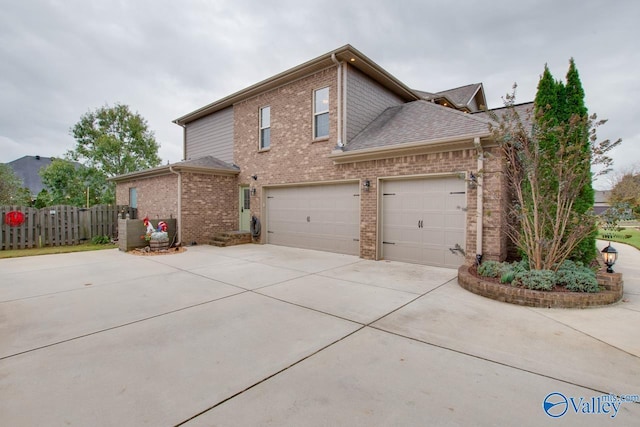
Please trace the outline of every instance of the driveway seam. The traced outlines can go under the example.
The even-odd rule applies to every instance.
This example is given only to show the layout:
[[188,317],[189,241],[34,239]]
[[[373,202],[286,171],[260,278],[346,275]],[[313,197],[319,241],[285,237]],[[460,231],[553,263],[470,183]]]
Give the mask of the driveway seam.
[[367,325],[369,328],[392,335],[400,337],[431,346],[445,350],[450,351],[470,357],[499,365],[538,376],[558,381],[575,386],[594,391],[598,393],[607,394],[616,394],[607,391],[595,389],[595,388],[583,385],[570,381],[527,369],[505,363],[469,353],[459,350],[423,340],[380,328],[375,326]]
[[366,326],[362,325],[362,326],[338,339],[324,346],[304,357],[279,370],[264,378],[245,388],[205,409],[189,418],[175,425],[174,427],[179,427],[192,420],[236,397],[237,397],[246,392],[284,372],[312,357],[329,348],[364,329]]
[[208,304],[247,293],[248,291],[244,290],[233,294],[184,307],[136,320],[122,324],[103,329],[80,335],[70,338],[19,352],[14,354],[0,357],[0,361],[13,357],[29,353],[69,342],[105,332],[121,328],[153,319],[183,311],[200,306]]
[[[83,291],[87,289],[92,289],[99,288],[103,286],[116,285],[123,282],[131,282],[131,280],[138,280],[156,277],[157,276],[165,276],[168,274],[187,270],[181,270],[181,269],[169,266],[177,270],[175,272],[167,273],[163,273],[153,274],[146,276],[142,276],[132,279],[124,279],[111,282],[103,283],[99,283],[95,285],[91,283],[82,285],[84,287],[80,288],[67,289],[63,290],[54,292],[49,292],[44,294],[32,295],[27,297],[17,298],[0,301],[0,304],[11,302],[20,301],[60,294],[64,294],[70,292]],[[209,277],[210,280],[214,280]]]
[[548,316],[541,312],[534,310],[529,310],[533,312],[554,322],[564,326],[583,335],[593,339],[610,347],[618,350],[631,356],[640,360],[640,356],[620,348],[598,338],[572,326],[554,318]]

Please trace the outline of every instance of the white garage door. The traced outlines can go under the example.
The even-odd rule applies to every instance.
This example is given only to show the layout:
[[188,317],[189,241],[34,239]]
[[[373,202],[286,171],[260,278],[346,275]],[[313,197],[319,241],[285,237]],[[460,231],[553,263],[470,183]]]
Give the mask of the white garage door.
[[456,268],[464,263],[466,216],[466,185],[465,180],[455,177],[436,178],[384,181],[382,185],[382,255],[384,259],[414,263]]
[[355,255],[359,255],[359,183],[278,188],[268,189],[266,202],[267,218],[267,243],[278,245],[320,250]]

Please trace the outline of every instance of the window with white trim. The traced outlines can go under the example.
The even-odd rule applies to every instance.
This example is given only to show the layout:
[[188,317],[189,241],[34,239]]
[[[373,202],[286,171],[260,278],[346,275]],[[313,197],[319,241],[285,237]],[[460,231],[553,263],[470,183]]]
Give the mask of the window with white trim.
[[268,106],[260,108],[260,142],[259,149],[262,150],[268,149],[270,146],[270,108],[271,107]]
[[314,139],[329,137],[329,88],[328,87],[320,89],[314,91],[313,132]]

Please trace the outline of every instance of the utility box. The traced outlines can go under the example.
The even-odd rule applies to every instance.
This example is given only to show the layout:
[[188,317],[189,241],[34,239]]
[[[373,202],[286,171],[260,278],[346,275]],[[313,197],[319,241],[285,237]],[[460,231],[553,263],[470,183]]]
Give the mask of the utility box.
[[[149,241],[145,241],[146,229],[142,220],[134,219],[118,219],[118,240],[119,250],[126,252],[136,248],[142,248],[150,245]],[[163,219],[149,220],[152,225],[156,230],[160,221],[164,221],[167,225],[167,231],[169,239],[169,247],[177,242],[177,221],[174,217],[169,219]]]

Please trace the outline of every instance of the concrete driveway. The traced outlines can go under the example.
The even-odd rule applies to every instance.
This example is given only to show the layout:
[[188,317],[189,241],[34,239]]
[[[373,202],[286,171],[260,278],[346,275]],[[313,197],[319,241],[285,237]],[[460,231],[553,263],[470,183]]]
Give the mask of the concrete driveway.
[[[265,245],[247,245],[225,248],[198,246],[172,256],[138,257],[115,250],[0,260],[0,425],[104,425],[273,426],[502,425],[633,425],[640,419],[640,403],[608,403],[602,394],[640,395],[640,256],[637,250],[617,244],[621,256],[616,269],[625,273],[625,301],[612,307],[583,310],[531,309],[485,299],[459,288],[454,270],[391,262],[371,262],[351,256]],[[544,412],[543,401],[548,397],[550,415],[565,414],[554,419]]]

